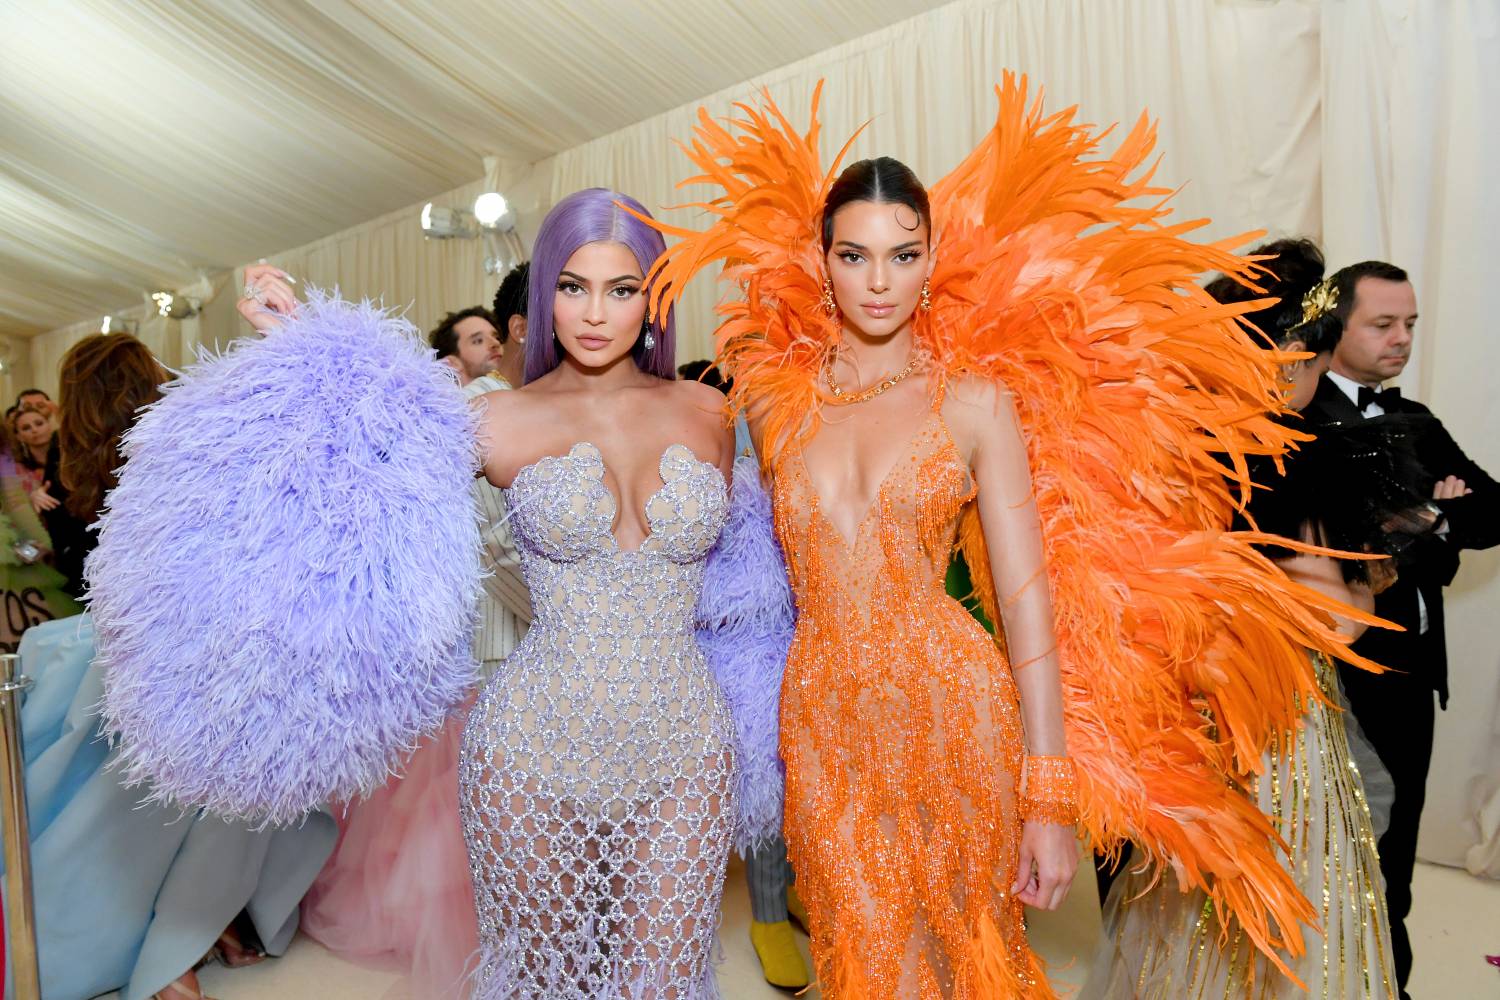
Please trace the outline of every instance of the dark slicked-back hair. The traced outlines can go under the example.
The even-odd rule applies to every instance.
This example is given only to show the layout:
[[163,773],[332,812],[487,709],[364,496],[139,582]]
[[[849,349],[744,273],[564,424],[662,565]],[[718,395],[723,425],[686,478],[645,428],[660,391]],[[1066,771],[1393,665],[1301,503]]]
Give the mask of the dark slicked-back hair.
[[1220,276],[1205,286],[1205,291],[1217,301],[1228,304],[1270,297],[1279,299],[1275,304],[1245,315],[1243,319],[1264,333],[1267,339],[1261,346],[1271,347],[1283,342],[1290,330],[1302,321],[1302,298],[1323,279],[1325,268],[1323,253],[1313,241],[1301,238],[1288,238],[1269,242],[1252,249],[1250,256],[1272,258],[1258,263],[1268,273],[1260,274],[1256,280],[1265,291],[1258,291],[1229,276]]
[[898,204],[911,208],[931,234],[932,218],[928,194],[914,172],[902,162],[891,157],[884,156],[855,162],[843,170],[828,192],[822,214],[822,243],[825,253],[831,248],[833,240],[834,218],[840,208],[851,202],[866,201],[878,204]]
[[497,289],[493,303],[493,315],[497,321],[496,326],[501,343],[509,343],[509,321],[511,316],[518,315],[524,318],[528,315],[528,290],[529,262],[523,262],[513,268],[507,273]]
[[1383,261],[1366,261],[1344,267],[1335,273],[1331,279],[1337,291],[1337,301],[1332,312],[1342,322],[1347,322],[1354,305],[1358,282],[1366,278],[1402,283],[1410,281],[1409,276],[1404,269]]

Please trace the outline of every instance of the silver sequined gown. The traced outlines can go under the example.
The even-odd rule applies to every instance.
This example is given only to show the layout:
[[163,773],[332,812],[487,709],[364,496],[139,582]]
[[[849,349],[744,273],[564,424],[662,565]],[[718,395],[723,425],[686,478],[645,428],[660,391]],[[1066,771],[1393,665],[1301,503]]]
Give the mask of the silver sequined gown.
[[519,472],[507,493],[512,527],[536,615],[529,633],[481,693],[465,730],[460,766],[461,803],[479,921],[481,952],[473,995],[484,1000],[636,998],[696,1000],[718,996],[711,966],[733,818],[734,729],[726,704],[693,638],[693,621],[707,554],[727,517],[728,497],[722,475],[682,446],[669,447],[659,463],[663,485],[647,502],[648,537],[638,552],[621,550],[611,532],[616,512],[598,449],[580,442],[566,456],[545,458]]

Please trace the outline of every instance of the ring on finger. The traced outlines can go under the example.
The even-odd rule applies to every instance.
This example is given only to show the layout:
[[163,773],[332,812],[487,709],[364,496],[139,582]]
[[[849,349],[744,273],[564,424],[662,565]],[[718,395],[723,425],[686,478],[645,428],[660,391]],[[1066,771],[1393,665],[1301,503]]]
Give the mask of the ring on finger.
[[253,283],[247,283],[244,288],[242,297],[252,299],[262,305],[266,305],[266,294],[263,288]]

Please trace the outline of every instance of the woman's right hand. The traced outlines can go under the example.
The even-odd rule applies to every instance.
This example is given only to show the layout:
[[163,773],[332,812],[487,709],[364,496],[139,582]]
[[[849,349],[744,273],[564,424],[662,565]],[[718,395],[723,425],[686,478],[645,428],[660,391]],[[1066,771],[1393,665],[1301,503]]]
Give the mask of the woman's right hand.
[[237,310],[256,331],[263,334],[280,326],[285,319],[296,312],[298,305],[289,274],[270,264],[257,264],[245,267],[245,290],[256,289],[260,295],[240,297],[236,305]]
[[47,492],[50,482],[45,482],[29,494],[32,507],[38,512],[49,511],[59,506],[60,501],[53,497]]

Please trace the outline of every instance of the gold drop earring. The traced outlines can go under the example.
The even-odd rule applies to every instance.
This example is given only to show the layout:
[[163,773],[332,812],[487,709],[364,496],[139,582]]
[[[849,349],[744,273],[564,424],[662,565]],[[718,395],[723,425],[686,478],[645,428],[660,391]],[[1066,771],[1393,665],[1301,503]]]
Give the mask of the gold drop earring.
[[931,307],[930,292],[930,279],[925,278],[921,289],[919,308],[924,313],[930,311]]
[[826,278],[823,286],[822,305],[828,315],[832,316],[837,310],[831,278]]

